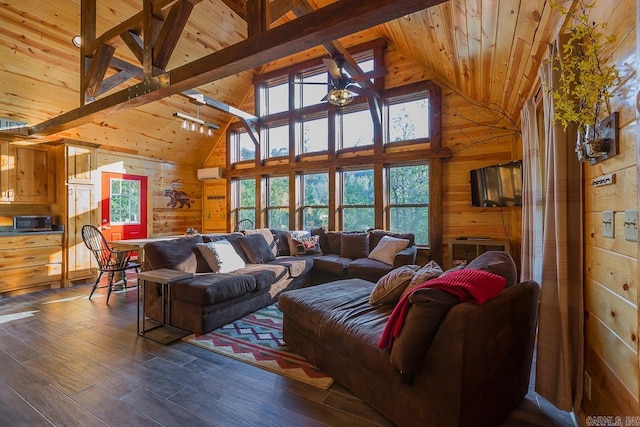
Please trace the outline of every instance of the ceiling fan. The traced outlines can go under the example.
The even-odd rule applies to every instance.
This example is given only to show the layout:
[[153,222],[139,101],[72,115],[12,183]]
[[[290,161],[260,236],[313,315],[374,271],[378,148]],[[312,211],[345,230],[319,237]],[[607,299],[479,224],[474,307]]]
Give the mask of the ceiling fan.
[[[343,69],[345,61],[344,57],[340,56],[333,59],[324,58],[323,61],[331,78],[329,85],[329,90],[327,94],[321,101],[327,101],[331,104],[338,106],[345,106],[353,101],[353,93],[368,97],[373,94],[373,90],[356,84],[358,83],[387,75],[387,69],[383,67],[361,74],[350,76],[345,73]],[[314,84],[310,82],[308,84]]]

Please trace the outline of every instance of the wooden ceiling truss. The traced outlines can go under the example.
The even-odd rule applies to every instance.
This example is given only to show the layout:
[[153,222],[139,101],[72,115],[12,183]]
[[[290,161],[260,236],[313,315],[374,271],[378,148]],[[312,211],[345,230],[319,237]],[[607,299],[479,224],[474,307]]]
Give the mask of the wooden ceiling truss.
[[[266,0],[223,0],[238,16],[244,16],[248,24],[248,38],[169,71],[165,69],[192,10],[202,0],[143,0],[143,11],[96,37],[96,0],[81,0],[81,74],[81,94],[80,107],[31,127],[11,132],[18,135],[39,136],[50,135],[95,121],[100,121],[113,114],[124,111],[177,94],[205,101],[207,105],[239,116],[248,127],[255,120],[252,116],[226,105],[191,92],[195,88],[322,44],[332,56],[339,54],[347,59],[345,69],[354,75],[362,72],[343,47],[334,40],[441,3],[446,0],[342,0],[316,10],[305,0],[277,0],[270,3]],[[122,45],[127,46],[142,65],[142,70],[114,57],[115,50]],[[143,80],[125,89],[97,98],[102,94],[134,76]],[[283,13],[293,10],[297,18],[273,28],[268,27]],[[379,118],[379,105],[371,111]],[[110,67],[116,73],[105,78]],[[249,133],[255,138],[255,127]]]

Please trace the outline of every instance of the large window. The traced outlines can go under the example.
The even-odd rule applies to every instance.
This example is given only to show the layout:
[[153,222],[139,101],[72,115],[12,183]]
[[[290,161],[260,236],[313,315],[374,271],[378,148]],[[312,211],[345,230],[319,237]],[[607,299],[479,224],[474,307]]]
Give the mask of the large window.
[[301,153],[308,153],[326,151],[328,147],[328,120],[326,116],[320,118],[302,120],[302,142]]
[[367,108],[358,111],[348,112],[341,114],[340,126],[341,136],[341,148],[347,148],[360,147],[373,144],[374,140],[373,119],[366,103]]
[[266,135],[266,151],[265,156],[266,158],[273,157],[281,157],[289,155],[289,127],[285,125],[283,126],[275,126],[267,128]]
[[265,87],[264,94],[264,101],[261,107],[260,114],[262,116],[273,114],[280,112],[287,111],[289,108],[289,84],[287,80],[285,82],[269,85]]
[[302,221],[304,229],[309,230],[321,227],[328,228],[329,206],[329,194],[328,173],[317,173],[315,174],[305,174],[301,176],[302,200],[303,200],[302,211]]
[[289,229],[289,178],[286,176],[281,176],[279,177],[271,177],[267,179],[267,209],[266,209],[268,228],[272,229],[287,230]]
[[411,98],[407,100],[390,101],[387,109],[388,117],[388,142],[405,141],[429,137],[429,123],[428,98],[422,97],[420,98]]
[[256,221],[255,215],[256,199],[256,181],[253,179],[242,179],[233,182],[233,190],[235,198],[236,214],[236,224],[243,219],[250,219],[255,225]]
[[255,160],[256,151],[256,147],[254,142],[246,131],[235,131],[230,133],[230,140],[231,158],[233,163],[251,160]]
[[429,226],[429,172],[428,165],[416,165],[414,166],[400,166],[388,168],[389,229],[394,232],[407,233],[415,233],[416,243],[426,245],[430,242],[428,232]]
[[374,205],[374,174],[372,169],[364,170],[342,171],[342,229],[346,231],[365,231],[375,226]]
[[[432,82],[424,81],[386,88],[384,75],[350,84],[357,90],[351,103],[342,107],[330,104],[324,99],[333,82],[327,70],[326,57],[306,60],[298,66],[289,64],[283,68],[269,71],[254,78],[256,114],[259,118],[256,127],[260,134],[259,145],[254,145],[240,122],[231,125],[232,144],[226,174],[239,183],[244,180],[252,193],[251,202],[232,201],[240,219],[259,212],[255,217],[255,228],[311,230],[320,227],[330,230],[365,231],[374,228],[383,228],[396,232],[410,232],[415,234],[417,244],[424,245],[434,244],[439,251],[440,236],[429,236],[429,221],[440,214],[442,203],[430,203],[430,164],[433,171],[449,149],[441,142],[441,89]],[[384,41],[371,41],[349,53],[364,73],[385,67]],[[362,88],[376,90],[380,96],[379,121],[372,113]],[[349,59],[341,72],[350,75]]]

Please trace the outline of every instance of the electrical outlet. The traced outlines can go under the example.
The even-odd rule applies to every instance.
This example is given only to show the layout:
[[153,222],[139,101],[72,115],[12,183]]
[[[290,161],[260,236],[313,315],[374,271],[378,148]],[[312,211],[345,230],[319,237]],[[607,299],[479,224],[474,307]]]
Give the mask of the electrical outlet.
[[614,238],[614,232],[615,228],[614,219],[615,215],[613,210],[607,210],[602,212],[602,233],[603,237]]
[[591,400],[591,378],[587,371],[584,371],[584,383],[583,385],[584,393],[583,393],[587,400]]
[[625,240],[633,242],[637,242],[638,232],[638,213],[636,209],[632,209],[628,210],[625,210],[625,214],[624,231]]

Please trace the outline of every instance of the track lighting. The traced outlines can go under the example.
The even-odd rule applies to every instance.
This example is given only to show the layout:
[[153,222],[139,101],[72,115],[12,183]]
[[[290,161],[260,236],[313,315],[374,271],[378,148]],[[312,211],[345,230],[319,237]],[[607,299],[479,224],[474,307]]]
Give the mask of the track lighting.
[[219,126],[205,121],[199,118],[199,107],[200,106],[196,105],[197,113],[197,117],[193,117],[183,113],[177,112],[173,113],[173,116],[182,119],[181,128],[186,131],[197,132],[208,137],[212,137],[214,133],[213,132],[214,129],[219,129]]

